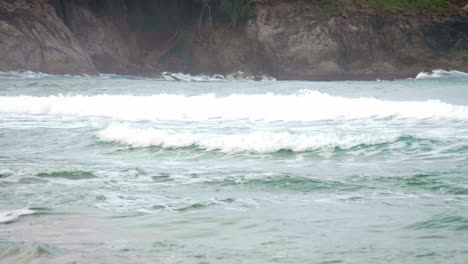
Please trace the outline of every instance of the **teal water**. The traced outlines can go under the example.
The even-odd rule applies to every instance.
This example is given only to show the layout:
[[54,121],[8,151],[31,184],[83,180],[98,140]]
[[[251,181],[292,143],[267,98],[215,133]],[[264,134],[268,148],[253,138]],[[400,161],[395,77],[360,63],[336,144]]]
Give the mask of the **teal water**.
[[0,73],[0,263],[468,263],[468,75],[458,72],[437,72],[419,75],[417,79],[367,82],[327,82],[220,80],[200,77],[178,81],[107,75],[96,77],[55,76],[31,73]]

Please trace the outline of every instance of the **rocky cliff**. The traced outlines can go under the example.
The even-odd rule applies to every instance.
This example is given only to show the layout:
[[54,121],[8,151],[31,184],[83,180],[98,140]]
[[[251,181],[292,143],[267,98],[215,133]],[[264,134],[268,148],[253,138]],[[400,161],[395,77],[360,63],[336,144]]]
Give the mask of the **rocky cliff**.
[[326,14],[324,9],[314,5],[299,5],[280,3],[275,5],[263,5],[259,8],[256,20],[252,26],[256,35],[255,39],[273,62],[275,74],[282,78],[317,79],[348,79],[403,78],[413,76],[422,70],[440,68],[468,71],[468,17],[466,13],[458,12],[445,13],[408,11],[382,11],[369,9],[365,10],[349,6],[339,7],[340,15],[332,16]]
[[272,1],[268,3],[256,3],[256,16],[234,26],[216,13],[216,5],[205,12],[202,1],[178,0],[171,1],[149,0],[0,0],[0,71],[19,70],[29,70],[53,73],[91,74],[98,72],[146,75],[159,73],[164,70],[197,73],[227,73],[241,70],[254,74],[268,74],[284,79],[336,80],[341,79],[389,79],[410,77],[424,70],[439,68],[468,71],[468,11],[464,10],[465,1],[457,1],[458,6],[441,11],[415,10],[381,10],[358,4],[363,0],[348,1],[336,0],[336,4],[330,5],[328,1]]
[[80,45],[72,32],[68,29],[57,15],[54,9],[47,1],[39,0],[34,1],[22,0],[0,0],[0,71],[20,71],[27,70],[58,74],[78,74],[82,73],[91,74],[97,73],[92,61],[88,55]]

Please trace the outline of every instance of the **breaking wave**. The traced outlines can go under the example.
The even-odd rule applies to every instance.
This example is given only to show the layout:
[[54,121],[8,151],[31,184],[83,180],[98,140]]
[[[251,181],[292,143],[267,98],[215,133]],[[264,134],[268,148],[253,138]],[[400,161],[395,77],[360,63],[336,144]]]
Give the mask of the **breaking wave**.
[[19,209],[15,210],[0,212],[0,224],[3,223],[8,223],[16,221],[16,220],[22,216],[26,215],[30,215],[35,213],[36,212],[27,208],[22,208],[24,209]]
[[[200,82],[221,81],[277,81],[274,77],[267,75],[253,75],[238,71],[227,75],[217,74],[210,75],[204,74],[195,75],[183,73],[163,72],[159,77],[153,78],[147,78],[151,80],[152,79],[170,81]],[[56,75],[39,72],[25,71],[21,72],[15,71],[10,71],[8,72],[0,72],[0,78],[7,79],[38,79],[60,77],[66,76],[69,77],[82,77],[84,76],[91,77],[87,75],[79,76],[81,75]],[[139,76],[134,76],[114,74],[99,74],[99,78],[103,78],[107,79],[112,78],[120,78],[127,79],[125,78],[138,79],[147,79]]]
[[220,81],[275,81],[275,78],[267,75],[263,75],[257,76],[247,74],[241,71],[240,71],[226,75],[217,74],[211,75],[195,75],[180,73],[162,72],[161,76],[164,80],[171,81],[186,81],[190,82],[191,81],[197,82]]
[[229,120],[245,119],[252,120],[283,121],[308,121],[342,119],[394,118],[417,119],[423,119],[434,118],[439,119],[468,120],[468,107],[453,105],[436,100],[422,101],[386,101],[373,98],[348,98],[331,95],[314,91],[307,90],[299,93],[290,95],[266,94],[237,94],[221,97],[211,94],[192,96],[169,94],[161,94],[149,96],[118,95],[74,96],[54,96],[42,97],[28,96],[0,97],[0,113],[13,113],[41,115],[80,116],[106,117],[124,120],[210,120],[214,119]]
[[[159,80],[172,81],[199,82],[222,81],[276,81],[276,78],[268,75],[256,75],[248,74],[241,71],[225,74],[227,75],[217,74],[202,74],[194,75],[186,73],[177,72],[163,72],[159,77],[155,78]],[[7,72],[0,72],[0,78],[9,79],[38,79],[64,76],[71,77],[83,77],[78,75],[73,76],[71,75],[56,75],[39,72],[27,71],[11,71]],[[468,78],[468,73],[455,70],[447,70],[437,69],[429,72],[421,72],[414,78],[417,80],[426,79],[449,78]],[[138,76],[131,76],[115,74],[100,74],[99,77],[104,78],[143,78]],[[153,77],[148,79],[154,79]]]
[[138,148],[151,147],[159,147],[167,149],[174,149],[190,147],[195,147],[209,151],[220,151],[224,153],[255,152],[253,153],[273,153],[283,150],[287,150],[295,152],[303,152],[324,149],[332,149],[336,148],[347,149],[363,145],[373,145],[393,142],[398,140],[402,136],[396,135],[362,134],[358,135],[344,135],[325,133],[312,134],[308,135],[300,134],[294,134],[287,132],[256,132],[240,134],[223,134],[178,132],[169,130],[132,128],[124,126],[112,126],[98,132],[98,137],[101,141],[116,143]]
[[0,72],[0,78],[11,79],[37,79],[51,77],[55,75],[52,75],[40,72],[25,71],[23,72],[12,71],[8,72]]
[[453,70],[449,71],[438,69],[439,70],[434,70],[431,72],[422,72],[417,75],[415,79],[417,80],[424,79],[428,79],[447,78],[459,78],[468,77],[468,73]]

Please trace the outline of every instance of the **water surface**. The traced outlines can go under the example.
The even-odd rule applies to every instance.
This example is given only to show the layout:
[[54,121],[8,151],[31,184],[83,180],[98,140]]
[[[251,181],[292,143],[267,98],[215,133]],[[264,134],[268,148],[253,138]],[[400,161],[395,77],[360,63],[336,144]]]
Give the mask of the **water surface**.
[[30,73],[0,73],[0,263],[263,263],[468,263],[468,76],[460,72],[439,72],[420,75],[417,79],[367,82],[325,82],[224,80],[200,77],[178,81],[107,75],[96,77],[55,76]]

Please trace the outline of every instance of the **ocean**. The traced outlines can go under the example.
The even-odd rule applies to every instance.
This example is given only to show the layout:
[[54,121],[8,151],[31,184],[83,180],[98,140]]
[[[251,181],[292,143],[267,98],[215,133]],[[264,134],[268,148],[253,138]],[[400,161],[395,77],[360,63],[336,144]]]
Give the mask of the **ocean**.
[[241,74],[234,76],[195,76],[168,73],[159,78],[149,78],[113,75],[89,76],[58,76],[28,72],[0,72],[0,263],[350,263],[468,263],[468,73],[438,70],[405,80],[318,82],[294,81],[277,81],[267,75],[257,80]]

